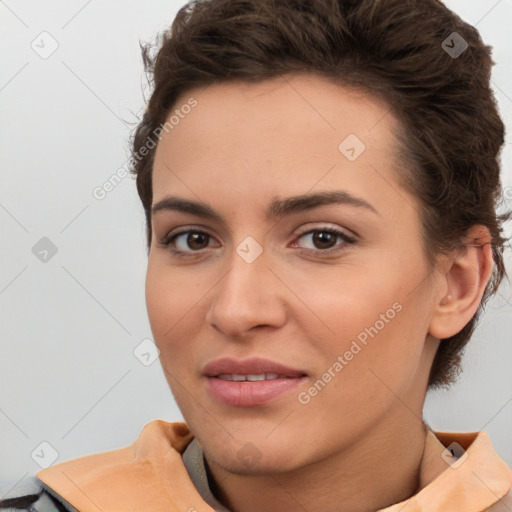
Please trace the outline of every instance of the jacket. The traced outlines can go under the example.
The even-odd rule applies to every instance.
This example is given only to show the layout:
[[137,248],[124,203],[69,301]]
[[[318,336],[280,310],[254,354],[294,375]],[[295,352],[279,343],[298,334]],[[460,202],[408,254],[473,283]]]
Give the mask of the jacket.
[[[0,506],[1,511],[57,512],[230,512],[215,499],[208,486],[202,451],[185,423],[156,420],[146,425],[135,442],[127,447],[86,456],[60,463],[38,472],[35,476],[36,492],[2,501]],[[466,451],[461,458],[447,464],[446,469],[411,498],[376,512],[510,512],[512,508],[512,471],[494,450],[486,432],[457,434],[428,431],[424,460],[455,443]],[[450,454],[453,450],[444,450]]]

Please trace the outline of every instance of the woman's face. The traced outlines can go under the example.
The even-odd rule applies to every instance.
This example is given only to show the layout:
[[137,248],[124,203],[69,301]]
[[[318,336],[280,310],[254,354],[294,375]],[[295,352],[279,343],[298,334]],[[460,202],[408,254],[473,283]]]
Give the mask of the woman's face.
[[196,89],[180,97],[173,110],[179,110],[158,144],[153,171],[153,234],[146,281],[146,296],[149,318],[164,372],[184,418],[212,461],[233,472],[288,471],[357,445],[364,438],[420,416],[429,371],[438,341],[428,335],[434,304],[440,293],[423,254],[417,200],[397,184],[392,129],[397,123],[384,103],[311,75],[290,75],[256,84],[235,82]]

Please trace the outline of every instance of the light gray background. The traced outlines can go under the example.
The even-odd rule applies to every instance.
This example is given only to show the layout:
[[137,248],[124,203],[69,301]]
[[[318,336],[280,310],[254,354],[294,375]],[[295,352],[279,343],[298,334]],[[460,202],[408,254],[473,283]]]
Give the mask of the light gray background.
[[[146,367],[133,354],[134,349],[151,334],[144,301],[144,282],[146,261],[143,213],[132,178],[127,177],[101,201],[94,198],[92,192],[127,162],[128,138],[144,107],[142,91],[147,89],[137,42],[150,39],[169,26],[182,1],[68,0],[14,2],[0,0],[0,178],[1,265],[0,272],[1,357],[0,362],[0,498],[14,495],[39,468],[34,450],[43,464],[54,452],[41,442],[49,443],[59,455],[55,462],[132,444],[145,424],[157,418],[169,421],[182,420],[157,361]],[[503,285],[497,298],[490,304],[464,359],[465,373],[453,389],[428,395],[425,418],[438,430],[470,431],[487,430],[501,456],[512,466],[512,341],[511,337],[512,305],[510,285]],[[510,31],[512,0],[449,0],[447,5],[479,29],[485,41],[494,47],[493,85],[508,131],[506,148],[502,160],[508,203],[512,204],[512,45]],[[48,237],[59,251],[43,264],[31,250],[42,237]],[[31,47],[32,42],[42,52],[51,50],[52,39],[39,35],[46,30],[59,45],[53,54],[44,60]],[[511,271],[511,251],[507,250],[507,267]]]

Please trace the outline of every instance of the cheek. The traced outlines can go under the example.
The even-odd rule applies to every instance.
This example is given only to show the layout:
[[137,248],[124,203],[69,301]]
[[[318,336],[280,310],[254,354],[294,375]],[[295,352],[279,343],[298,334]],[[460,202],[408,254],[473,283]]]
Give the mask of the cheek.
[[339,269],[331,268],[327,272],[298,276],[287,275],[289,281],[293,283],[293,290],[298,297],[303,298],[307,308],[300,306],[305,314],[299,316],[303,328],[307,330],[309,339],[313,340],[321,335],[322,339],[326,337],[331,340],[325,346],[326,350],[343,351],[348,349],[352,340],[359,339],[362,343],[377,330],[379,334],[389,330],[388,326],[399,318],[401,314],[396,310],[401,308],[397,284],[398,276],[392,276],[388,269],[387,278],[369,266],[365,268],[353,266]]
[[373,411],[383,410],[397,403],[397,397],[405,398],[418,376],[424,347],[426,330],[423,320],[412,303],[403,298],[393,303],[396,308],[382,309],[383,316],[370,318],[367,325],[354,336],[350,338],[351,346],[343,355],[347,362],[341,374],[342,378],[338,382],[337,395],[347,407],[355,407],[364,416],[371,415]]
[[197,302],[193,295],[193,286],[189,285],[184,294],[184,285],[180,280],[179,273],[172,272],[160,264],[150,259],[147,270],[145,286],[145,296],[148,315],[155,342],[162,352],[165,347],[173,338],[177,330],[181,328],[181,323]]
[[[189,380],[193,374],[193,360],[197,353],[197,344],[200,337],[199,333],[204,325],[208,298],[206,294],[212,285],[206,282],[201,285],[202,280],[195,274],[174,269],[155,258],[149,260],[145,284],[146,306],[154,341],[160,352],[160,360],[168,379],[174,375],[181,382]],[[169,381],[174,393],[180,390]]]
[[175,276],[170,277],[172,273],[165,269],[160,268],[150,260],[146,276],[145,291],[147,312],[154,341],[160,352],[160,363],[166,379],[180,411],[187,407],[186,396],[182,397],[182,387],[185,383],[187,376],[192,373],[186,370],[191,365],[187,364],[187,353],[186,348],[189,344],[179,343],[186,338],[180,336],[180,330],[183,329],[184,318],[191,307],[187,302],[188,295],[183,294],[181,288],[177,287]]
[[172,327],[177,304],[176,298],[172,290],[172,286],[170,279],[166,279],[166,275],[156,270],[155,265],[149,263],[146,276],[145,289],[147,311],[152,330],[157,344],[166,330]]
[[[388,266],[384,274],[377,266],[368,268],[366,272],[346,272],[338,279],[316,279],[315,284],[303,281],[299,293],[306,294],[310,312],[301,327],[310,340],[318,340],[315,344],[323,365],[317,367],[317,378],[325,374],[325,380],[330,380],[329,370],[336,375],[331,388],[337,400],[355,401],[352,397],[371,399],[372,395],[386,395],[386,387],[379,379],[383,380],[391,389],[398,390],[407,386],[417,369],[428,326],[428,306],[425,302],[425,293],[419,289],[414,293],[410,293],[410,283],[421,279],[421,268],[407,268],[403,266],[401,271]],[[327,394],[323,397],[328,400]]]

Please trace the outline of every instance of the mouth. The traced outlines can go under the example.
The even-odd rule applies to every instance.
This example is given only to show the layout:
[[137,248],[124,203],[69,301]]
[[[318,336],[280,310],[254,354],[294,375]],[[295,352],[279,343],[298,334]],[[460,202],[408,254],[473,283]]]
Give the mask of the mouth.
[[254,358],[243,360],[238,360],[230,358],[224,358],[211,362],[205,366],[203,373],[206,378],[206,388],[213,399],[226,405],[238,407],[252,407],[266,404],[277,399],[290,392],[304,381],[307,375],[303,370],[288,367],[276,362],[264,359]]
[[273,380],[285,378],[294,378],[292,377],[288,377],[283,375],[279,375],[274,373],[269,373],[265,374],[264,373],[260,374],[250,374],[246,375],[236,374],[221,374],[214,377],[224,380],[241,382],[246,381],[254,382],[257,381],[269,380]]

